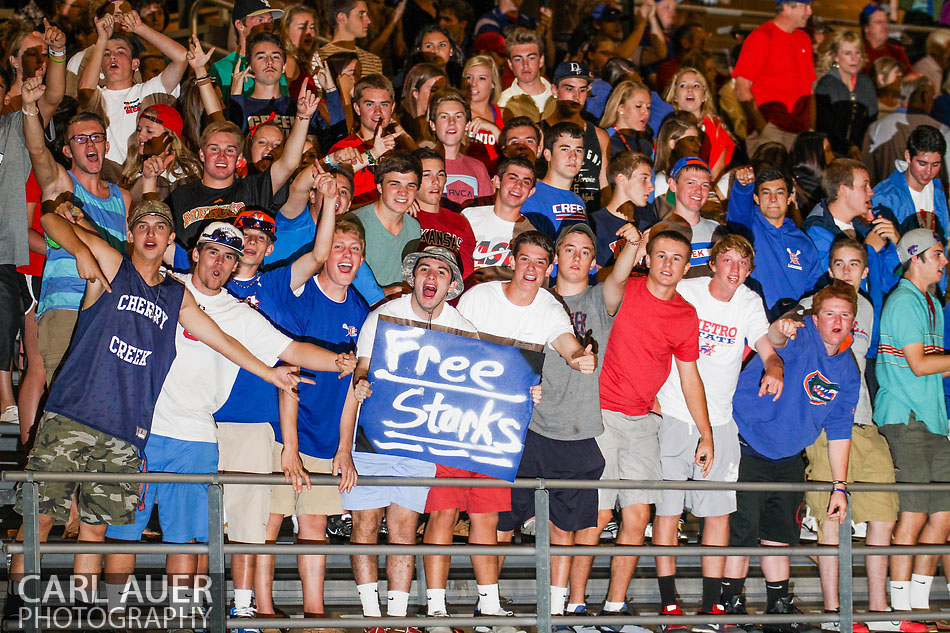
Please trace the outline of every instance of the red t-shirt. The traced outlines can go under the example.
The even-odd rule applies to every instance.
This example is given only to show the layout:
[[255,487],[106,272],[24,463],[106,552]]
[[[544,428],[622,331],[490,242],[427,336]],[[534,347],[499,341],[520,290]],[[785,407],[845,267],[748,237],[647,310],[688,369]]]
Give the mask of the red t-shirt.
[[878,59],[884,57],[890,57],[899,63],[903,70],[904,74],[908,74],[914,71],[906,52],[902,46],[888,42],[876,49],[871,47],[867,40],[864,40],[865,53],[867,60],[863,72],[867,74],[871,73],[873,63]]
[[[26,199],[27,203],[37,203],[30,221],[30,228],[35,230],[41,234],[44,234],[40,221],[41,217],[41,211],[40,204],[42,196],[41,189],[31,169],[26,185]],[[29,255],[29,264],[23,266],[17,267],[17,271],[23,274],[34,276],[42,276],[45,259],[45,254],[37,253],[30,250]]]
[[772,20],[753,30],[743,43],[742,50],[732,76],[745,78],[752,83],[751,89],[756,102],[766,120],[788,132],[797,133],[807,130],[810,124],[810,106],[813,83],[816,79],[813,61],[812,45],[809,36],[800,28],[789,34],[776,26]]
[[703,122],[703,130],[705,134],[705,141],[701,151],[702,157],[706,160],[710,167],[714,166],[720,156],[724,154],[725,158],[725,166],[729,165],[735,150],[735,143],[721,124],[708,117],[704,117]]
[[441,246],[446,247],[459,253],[462,266],[463,278],[467,278],[474,269],[473,254],[475,246],[475,237],[469,221],[462,215],[441,207],[439,213],[420,212],[417,217],[421,227],[421,242],[427,245]]
[[[375,165],[370,165],[354,174],[354,188],[351,208],[356,209],[374,202],[379,198],[375,183]],[[355,147],[360,150],[366,150],[372,147],[366,143],[356,134],[351,134],[334,144],[326,154],[331,154],[337,150],[349,147]]]
[[456,159],[445,160],[445,167],[447,179],[443,196],[451,201],[461,205],[476,199],[493,193],[493,188],[491,178],[485,165],[477,159],[463,154]]
[[614,322],[604,356],[599,385],[601,408],[633,416],[646,415],[651,409],[657,393],[670,374],[673,357],[685,362],[695,361],[699,358],[698,331],[699,324],[696,309],[678,294],[666,301],[656,298],[646,287],[646,276],[628,280],[619,312]]

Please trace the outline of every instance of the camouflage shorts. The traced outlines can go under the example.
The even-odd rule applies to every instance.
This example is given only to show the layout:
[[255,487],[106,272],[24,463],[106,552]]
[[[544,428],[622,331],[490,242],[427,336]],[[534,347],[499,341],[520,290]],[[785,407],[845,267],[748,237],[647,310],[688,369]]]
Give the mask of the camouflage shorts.
[[[47,412],[42,418],[33,448],[28,457],[27,470],[49,472],[75,472],[138,473],[141,468],[141,460],[137,450],[132,444],[58,414]],[[68,519],[73,493],[78,490],[79,517],[82,522],[92,525],[125,525],[133,522],[135,510],[139,500],[139,483],[103,483],[58,481],[54,482],[40,482],[38,486],[38,505],[40,513],[53,516],[59,522],[65,523]],[[15,508],[22,515],[22,490],[21,486]]]

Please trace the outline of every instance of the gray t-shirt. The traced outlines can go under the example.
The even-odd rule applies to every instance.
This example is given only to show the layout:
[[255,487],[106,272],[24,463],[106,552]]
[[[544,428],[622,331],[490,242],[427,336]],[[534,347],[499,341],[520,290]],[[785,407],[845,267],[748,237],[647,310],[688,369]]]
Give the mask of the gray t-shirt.
[[[586,375],[572,369],[560,355],[550,347],[545,346],[542,374],[542,402],[535,407],[529,426],[530,430],[550,439],[561,440],[579,440],[588,439],[601,435],[604,429],[601,417],[599,386],[600,361],[594,374]],[[576,295],[561,298],[569,314],[576,334],[584,346],[593,342],[593,351],[598,354],[598,361],[602,360],[614,318],[607,314],[601,284],[587,289]]]
[[25,145],[22,123],[22,111],[17,111],[0,117],[0,264],[10,264],[21,266],[29,263],[28,229],[30,220],[27,216],[25,186],[32,166],[30,157]]

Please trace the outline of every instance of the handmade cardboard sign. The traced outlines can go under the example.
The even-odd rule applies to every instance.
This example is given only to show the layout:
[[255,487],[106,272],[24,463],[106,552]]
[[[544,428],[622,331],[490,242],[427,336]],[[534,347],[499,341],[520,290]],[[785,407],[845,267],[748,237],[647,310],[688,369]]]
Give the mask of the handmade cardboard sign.
[[361,432],[376,452],[399,455],[476,472],[508,481],[516,478],[533,405],[529,388],[539,383],[543,353],[470,338],[456,334],[379,320],[369,371],[373,394],[362,403],[359,418]]

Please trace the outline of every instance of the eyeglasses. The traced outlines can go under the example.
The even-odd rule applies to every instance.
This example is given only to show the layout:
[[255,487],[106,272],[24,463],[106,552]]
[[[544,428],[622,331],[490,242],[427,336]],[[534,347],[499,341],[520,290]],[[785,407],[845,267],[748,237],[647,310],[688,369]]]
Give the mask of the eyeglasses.
[[211,242],[217,243],[231,248],[237,250],[243,250],[243,238],[230,233],[224,229],[216,229],[206,236]]
[[255,229],[273,235],[276,231],[276,224],[262,217],[252,216],[245,216],[237,219],[235,225],[241,229]]
[[72,136],[69,140],[83,146],[88,142],[92,142],[94,144],[103,143],[106,139],[106,135],[103,133],[96,133],[92,134],[79,134]]

